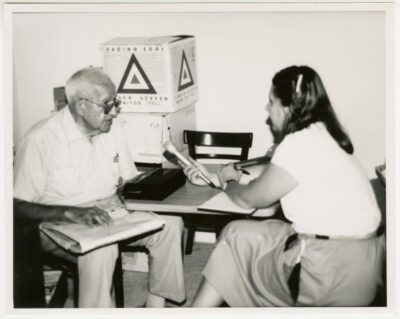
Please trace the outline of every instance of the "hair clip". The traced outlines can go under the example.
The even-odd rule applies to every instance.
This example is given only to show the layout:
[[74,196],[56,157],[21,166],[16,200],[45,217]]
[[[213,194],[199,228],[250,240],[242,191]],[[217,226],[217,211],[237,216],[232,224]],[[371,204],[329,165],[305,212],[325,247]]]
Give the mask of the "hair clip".
[[302,84],[303,74],[299,74],[296,85],[295,91],[297,94],[300,93],[301,85]]

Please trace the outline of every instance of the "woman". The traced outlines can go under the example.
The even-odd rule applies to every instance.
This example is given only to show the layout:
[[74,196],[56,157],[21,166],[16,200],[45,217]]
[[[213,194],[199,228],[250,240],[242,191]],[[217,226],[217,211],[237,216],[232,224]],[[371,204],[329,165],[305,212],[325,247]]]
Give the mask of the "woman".
[[[280,203],[285,216],[292,224],[279,220],[253,221],[249,220],[235,221],[226,226],[203,272],[204,277],[193,303],[194,307],[214,307],[226,302],[229,306],[244,307],[291,306],[366,306],[374,299],[377,288],[381,283],[382,264],[384,256],[384,236],[377,236],[381,218],[367,175],[354,157],[352,143],[336,117],[319,75],[308,66],[292,66],[282,70],[273,76],[267,109],[269,116],[267,121],[274,138],[274,142],[278,144],[270,164],[265,166],[260,176],[247,185],[238,184],[242,173],[235,170],[232,165],[223,166],[217,175],[221,186],[229,197],[240,206],[258,208],[269,207]],[[185,172],[192,183],[200,184],[198,176],[199,169],[186,168]]]

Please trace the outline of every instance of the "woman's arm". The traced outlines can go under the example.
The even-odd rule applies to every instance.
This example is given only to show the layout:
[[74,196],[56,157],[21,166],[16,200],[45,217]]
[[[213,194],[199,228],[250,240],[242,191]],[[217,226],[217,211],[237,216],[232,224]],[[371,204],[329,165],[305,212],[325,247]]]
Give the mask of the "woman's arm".
[[295,178],[283,169],[275,164],[269,163],[264,168],[260,176],[246,185],[242,185],[238,183],[238,177],[237,172],[232,165],[225,166],[218,174],[221,185],[226,184],[225,192],[234,202],[240,206],[247,208],[261,208],[268,207],[274,204],[287,194],[297,186],[297,182]]

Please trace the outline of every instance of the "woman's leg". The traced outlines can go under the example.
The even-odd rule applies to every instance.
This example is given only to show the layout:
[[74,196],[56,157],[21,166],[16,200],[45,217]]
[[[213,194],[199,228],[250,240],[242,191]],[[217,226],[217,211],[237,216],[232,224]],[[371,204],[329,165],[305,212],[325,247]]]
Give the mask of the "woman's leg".
[[203,277],[199,288],[193,301],[191,306],[194,307],[217,307],[221,305],[224,301],[222,297],[207,280]]
[[[203,277],[198,290],[192,303],[192,307],[217,307],[221,305],[224,301],[222,296],[211,284],[206,277]],[[252,221],[241,220],[231,222],[224,228],[219,237],[218,242],[219,244],[227,237],[233,234],[244,231],[251,232],[257,232],[263,226],[260,226],[260,222]],[[222,265],[219,266],[217,261],[217,266],[215,270],[212,266],[212,273],[219,272]],[[222,259],[224,258],[214,251],[214,258]],[[226,271],[224,275],[229,277],[230,272]],[[233,276],[230,280],[234,280]],[[221,251],[221,246],[218,250]],[[226,256],[224,252],[223,256]],[[224,248],[226,248],[224,244]]]
[[286,223],[279,221],[265,221],[242,220],[229,223],[222,231],[217,244],[208,261],[203,272],[203,278],[198,291],[192,304],[193,307],[218,307],[224,302],[233,307],[241,307],[260,306],[255,300],[254,295],[246,291],[246,283],[255,276],[250,272],[253,270],[252,263],[258,259],[257,254],[263,251],[264,243],[273,247],[275,240],[274,233],[286,232],[285,226],[289,227]]

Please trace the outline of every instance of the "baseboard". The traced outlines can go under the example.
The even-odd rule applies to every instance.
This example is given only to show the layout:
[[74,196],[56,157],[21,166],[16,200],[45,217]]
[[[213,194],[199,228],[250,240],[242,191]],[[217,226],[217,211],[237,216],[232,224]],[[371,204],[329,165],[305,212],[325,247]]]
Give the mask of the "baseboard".
[[123,270],[127,271],[148,272],[148,257],[146,253],[142,252],[126,252],[122,254],[122,266]]
[[211,232],[203,232],[197,231],[196,230],[194,242],[209,243],[216,243],[216,234]]

